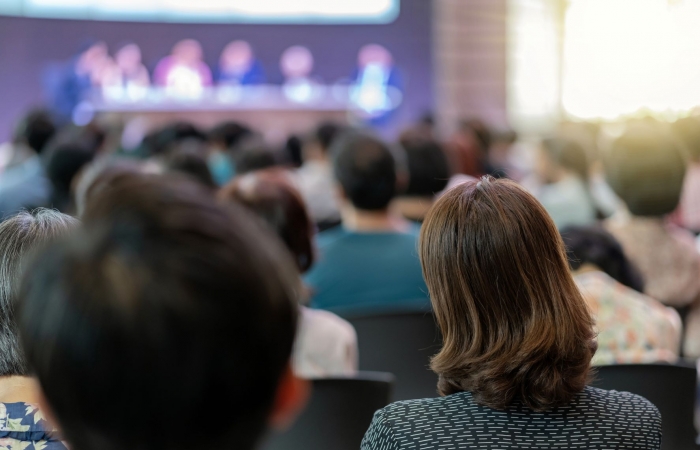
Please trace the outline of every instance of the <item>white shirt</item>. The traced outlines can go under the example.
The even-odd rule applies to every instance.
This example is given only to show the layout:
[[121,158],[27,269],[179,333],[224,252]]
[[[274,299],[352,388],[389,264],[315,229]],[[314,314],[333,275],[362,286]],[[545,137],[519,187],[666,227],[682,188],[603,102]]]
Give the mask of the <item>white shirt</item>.
[[309,210],[310,215],[315,222],[331,222],[340,220],[339,206],[335,194],[335,181],[330,165],[323,162],[311,160],[307,162],[300,168],[296,172],[294,178],[298,188]]
[[318,378],[338,376],[349,376],[357,373],[358,361],[357,338],[353,325],[334,314],[327,311],[310,309],[302,306],[300,310],[300,320],[292,358],[293,368],[296,375],[302,378]]

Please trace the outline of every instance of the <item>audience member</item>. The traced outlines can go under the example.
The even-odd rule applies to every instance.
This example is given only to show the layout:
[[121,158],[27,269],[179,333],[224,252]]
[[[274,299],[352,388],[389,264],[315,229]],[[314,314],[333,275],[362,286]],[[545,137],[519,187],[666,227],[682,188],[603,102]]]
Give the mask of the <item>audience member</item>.
[[241,175],[258,170],[269,168],[278,165],[278,160],[274,151],[258,136],[253,136],[242,143],[234,150],[234,160],[236,171],[236,175]]
[[476,177],[486,174],[490,172],[490,167],[488,163],[488,155],[491,143],[491,133],[487,126],[479,120],[474,119],[461,122],[456,132],[451,138],[447,144],[446,149],[450,158],[452,167],[455,173]]
[[212,175],[206,160],[203,155],[206,150],[205,144],[197,140],[188,139],[179,142],[170,147],[163,156],[159,158],[158,163],[164,173],[177,173],[182,174],[199,183],[210,190],[215,191],[218,187]]
[[[255,213],[274,230],[287,246],[295,260],[300,273],[304,273],[312,266],[314,258],[313,238],[314,227],[299,193],[293,186],[288,173],[279,169],[268,169],[251,173],[238,178],[220,191],[219,197],[225,201],[236,201],[246,206]],[[297,375],[306,378],[313,378],[351,375],[357,371],[357,338],[354,328],[349,323],[328,311],[316,310],[301,306],[301,314],[293,356],[293,368]]]
[[247,41],[239,40],[235,40],[226,45],[220,56],[217,77],[219,84],[233,86],[263,84],[266,80],[265,74],[262,66],[258,59],[256,58],[250,45]]
[[134,175],[112,185],[87,204],[84,226],[79,235],[51,247],[28,270],[21,296],[20,330],[27,359],[39,380],[46,406],[73,450],[231,448],[254,449],[266,427],[287,425],[303,403],[309,385],[293,376],[288,366],[296,328],[298,279],[292,262],[276,236],[259,227],[245,211],[232,205],[224,209],[202,187],[181,178]]
[[[606,161],[606,175],[610,185],[627,206],[628,212],[615,215],[604,224],[622,245],[626,254],[632,263],[639,268],[645,280],[645,294],[670,306],[685,307],[697,302],[700,295],[700,255],[695,248],[693,236],[686,231],[669,224],[664,218],[677,208],[683,184],[686,166],[683,156],[674,142],[659,129],[649,126],[631,128],[613,143]],[[700,344],[693,342],[686,337],[685,353],[700,357]],[[700,324],[700,316],[694,314],[695,320],[686,322],[686,329],[692,335]]]
[[540,147],[535,169],[540,185],[535,194],[552,218],[559,229],[569,226],[579,226],[592,224],[597,218],[597,209],[588,184],[588,175],[589,167],[587,153],[583,146],[571,139],[557,137],[543,140]]
[[436,195],[445,189],[451,177],[450,169],[447,157],[442,148],[436,141],[419,138],[403,140],[402,145],[405,151],[407,158],[409,177],[408,187],[395,201],[396,208],[405,218],[421,223],[428,210],[432,205]]
[[474,448],[594,448],[661,449],[661,418],[657,408],[648,401],[633,394],[587,387],[596,346],[593,319],[569,271],[563,243],[551,218],[534,197],[511,181],[485,178],[453,188],[439,199],[428,214],[422,228],[419,251],[436,318],[444,339],[443,347],[430,364],[439,377],[438,389],[443,397],[395,403],[377,412],[362,444],[363,450],[411,447],[434,448],[459,442]]
[[52,189],[50,202],[51,206],[63,212],[73,213],[75,208],[72,194],[76,177],[84,167],[96,157],[105,137],[100,131],[86,127],[64,129],[47,145],[45,163],[47,176],[51,183]]
[[210,130],[208,134],[208,139],[210,146],[210,152],[208,158],[208,162],[211,173],[218,185],[222,186],[229,182],[235,175],[235,169],[232,152],[235,147],[245,139],[252,135],[252,131],[247,127],[236,122],[223,122]]
[[204,88],[212,85],[213,81],[211,70],[204,61],[203,50],[200,43],[193,39],[184,39],[175,44],[170,55],[162,59],[156,67],[153,75],[154,83],[165,88],[167,93],[174,96],[184,98],[196,98],[201,96]]
[[296,173],[297,186],[307,205],[312,218],[319,226],[322,231],[340,223],[339,203],[335,192],[335,182],[329,154],[329,150],[334,141],[342,133],[342,127],[336,123],[326,122],[318,126],[313,135],[303,146],[303,165]]
[[416,251],[418,227],[391,213],[389,205],[397,194],[400,175],[397,167],[400,148],[392,149],[376,138],[363,134],[354,134],[343,137],[333,145],[333,167],[340,190],[342,226],[320,233],[318,237],[320,257],[305,279],[314,291],[311,305],[315,308],[330,310],[342,315],[409,310],[429,310],[429,302]]
[[16,213],[24,208],[30,208],[48,205],[52,185],[46,177],[40,156],[46,145],[56,132],[56,127],[48,112],[40,110],[33,110],[21,119],[15,131],[13,141],[6,149],[5,164],[0,164],[0,209],[0,221]]
[[92,161],[82,169],[76,181],[73,199],[77,216],[82,217],[85,211],[86,205],[98,194],[123,178],[136,174],[145,173],[144,165],[137,161],[129,159],[104,157]]
[[598,335],[598,350],[593,360],[594,364],[670,362],[676,362],[679,354],[682,332],[681,319],[676,311],[643,294],[641,275],[630,265],[620,245],[613,236],[600,227],[591,226],[587,227],[568,227],[561,232],[569,254],[569,262],[576,281],[595,318]]
[[58,434],[46,420],[38,405],[40,399],[32,373],[24,357],[15,316],[15,306],[18,294],[21,274],[32,254],[50,241],[62,236],[77,226],[77,221],[71,217],[48,209],[37,209],[31,212],[21,212],[0,224],[0,437],[0,446],[7,449],[52,450],[65,449]]
[[688,165],[679,206],[675,214],[675,218],[679,225],[695,233],[700,233],[700,119],[697,117],[689,117],[677,120],[672,126],[672,130],[682,146],[687,156],[688,161]]

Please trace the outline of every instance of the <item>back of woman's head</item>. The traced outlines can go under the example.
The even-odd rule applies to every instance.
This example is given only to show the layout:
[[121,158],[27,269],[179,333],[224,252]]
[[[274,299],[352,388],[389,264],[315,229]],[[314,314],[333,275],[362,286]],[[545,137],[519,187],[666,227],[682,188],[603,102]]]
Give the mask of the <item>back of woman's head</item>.
[[77,220],[69,216],[50,209],[39,208],[30,212],[21,212],[0,224],[0,376],[9,376],[13,375],[26,376],[29,372],[19,341],[19,335],[15,318],[15,304],[20,286],[20,279],[24,267],[34,252],[53,239],[67,233],[77,225]]
[[644,285],[642,276],[626,257],[622,247],[615,237],[600,226],[571,226],[561,231],[562,238],[567,248],[571,269],[575,271],[586,265],[595,266],[617,281],[639,292],[643,292]]
[[314,227],[301,196],[286,177],[284,172],[279,169],[267,169],[247,174],[237,178],[219,191],[219,198],[225,201],[233,201],[243,204],[267,223],[280,237],[291,252],[298,267],[302,273],[310,268],[314,260],[312,238]]
[[513,182],[485,177],[479,181],[467,182],[450,190],[436,202],[426,217],[420,236],[420,258],[437,320],[444,338],[443,348],[432,360],[432,368],[440,377],[438,388],[443,396],[462,391],[472,392],[477,403],[500,410],[517,400],[538,412],[566,404],[585,387],[588,378],[590,362],[596,348],[593,322],[588,309],[570,274],[563,245],[554,223],[534,197]]

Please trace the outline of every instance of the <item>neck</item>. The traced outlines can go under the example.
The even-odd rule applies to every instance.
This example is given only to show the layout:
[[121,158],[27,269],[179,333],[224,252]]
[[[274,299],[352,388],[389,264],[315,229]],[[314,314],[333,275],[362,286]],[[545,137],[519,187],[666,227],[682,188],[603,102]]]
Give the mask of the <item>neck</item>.
[[36,382],[32,377],[22,376],[4,376],[0,378],[0,403],[15,403],[19,402],[32,403],[36,404],[39,400],[37,392],[38,388]]
[[388,208],[383,210],[371,211],[357,209],[349,205],[345,205],[341,210],[341,217],[343,225],[347,230],[361,232],[384,231],[403,232],[409,228],[409,223],[402,218],[391,213]]
[[602,271],[599,267],[593,264],[587,263],[583,263],[575,272],[574,270],[574,275],[584,274],[587,273],[594,272],[598,272]]

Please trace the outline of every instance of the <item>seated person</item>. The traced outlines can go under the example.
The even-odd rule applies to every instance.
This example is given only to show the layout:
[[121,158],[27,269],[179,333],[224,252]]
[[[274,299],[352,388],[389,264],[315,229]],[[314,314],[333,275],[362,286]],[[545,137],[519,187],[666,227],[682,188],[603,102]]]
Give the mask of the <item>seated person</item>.
[[303,165],[296,171],[295,176],[297,186],[309,209],[309,213],[322,231],[340,223],[340,214],[338,201],[335,191],[335,181],[329,153],[330,148],[334,141],[342,132],[342,126],[329,122],[321,124],[303,146]]
[[559,229],[576,225],[580,226],[594,223],[597,218],[597,208],[590,190],[588,173],[589,169],[588,156],[584,147],[574,140],[559,137],[544,140],[540,146],[535,169],[538,180],[541,184],[535,192],[536,196],[548,212]]
[[28,113],[20,122],[16,128],[13,140],[6,148],[5,162],[0,169],[0,221],[16,213],[24,208],[31,208],[48,205],[51,191],[51,185],[45,173],[40,156],[50,140],[56,132],[56,126],[48,112],[37,110]]
[[28,361],[38,378],[47,412],[56,420],[72,450],[133,449],[255,449],[266,428],[287,425],[308,394],[308,383],[293,376],[289,363],[297,322],[298,277],[290,257],[275,235],[259,227],[242,207],[221,207],[205,189],[182,178],[136,175],[116,181],[88,202],[84,216],[85,227],[75,237],[52,246],[31,266],[22,291],[20,329]]
[[598,350],[593,360],[594,364],[647,363],[663,361],[672,363],[678,360],[682,330],[682,325],[678,312],[643,294],[643,285],[641,277],[628,261],[620,245],[613,236],[600,227],[591,226],[587,227],[569,227],[561,232],[569,254],[569,261],[574,277],[595,317],[598,334]]
[[226,45],[220,56],[217,79],[220,85],[248,85],[261,84],[265,82],[265,75],[262,66],[255,56],[249,43],[242,40],[235,40]]
[[458,185],[439,198],[426,217],[421,232],[419,252],[438,325],[444,338],[443,347],[431,360],[431,368],[439,375],[438,390],[443,397],[397,402],[377,411],[361,445],[362,450],[411,448],[434,449],[449,446],[455,448],[506,449],[602,448],[661,449],[661,417],[657,408],[645,399],[630,393],[602,390],[587,386],[591,369],[590,362],[596,350],[594,323],[587,306],[570,274],[564,247],[553,221],[539,202],[514,182],[487,178]]
[[406,218],[420,223],[429,209],[432,205],[436,195],[445,189],[451,177],[450,169],[447,157],[442,147],[435,141],[419,137],[403,139],[401,143],[406,153],[408,165],[409,177],[408,188],[395,201],[396,208]]
[[[306,272],[313,264],[315,253],[313,246],[314,227],[300,195],[292,185],[287,172],[277,169],[266,169],[239,177],[220,191],[219,198],[226,202],[233,201],[243,204],[255,213],[277,233],[291,252],[300,273]],[[305,378],[314,378],[353,375],[357,370],[357,336],[352,325],[329,311],[315,310],[300,306],[300,321],[293,356],[293,367],[296,375]]]
[[15,320],[15,305],[20,288],[21,273],[32,253],[52,240],[66,234],[77,225],[77,221],[71,217],[48,209],[37,209],[32,212],[21,212],[0,224],[0,296],[0,366],[0,447],[9,449],[50,450],[62,450],[66,448],[53,428],[46,420],[44,414],[39,408],[40,396],[21,347],[18,326]]
[[416,250],[419,227],[392,213],[389,207],[398,190],[400,178],[397,167],[397,157],[391,152],[398,152],[401,148],[391,149],[383,142],[365,134],[353,134],[341,138],[332,149],[334,170],[341,200],[342,226],[318,234],[319,259],[307,274],[306,281],[313,290],[311,307],[330,310],[341,315],[406,311],[426,311],[430,309],[426,288]]
[[203,50],[199,42],[192,39],[185,39],[175,44],[170,55],[162,59],[157,65],[154,72],[154,81],[156,85],[165,87],[168,93],[175,96],[185,98],[197,98],[201,96],[205,87],[211,86],[213,82],[211,70],[204,61]]
[[695,247],[692,234],[669,223],[666,217],[678,207],[686,170],[686,165],[680,150],[661,128],[648,124],[632,127],[613,143],[605,163],[606,178],[614,191],[625,204],[628,211],[616,215],[605,221],[605,227],[621,244],[628,258],[641,272],[645,281],[644,293],[668,305],[676,307],[691,307],[690,316],[698,319],[686,323],[687,334],[685,351],[690,356],[700,356],[700,343],[688,339],[700,325],[700,314],[691,310],[697,308],[700,291],[700,255]]

